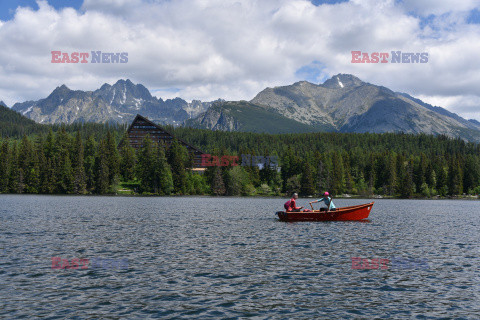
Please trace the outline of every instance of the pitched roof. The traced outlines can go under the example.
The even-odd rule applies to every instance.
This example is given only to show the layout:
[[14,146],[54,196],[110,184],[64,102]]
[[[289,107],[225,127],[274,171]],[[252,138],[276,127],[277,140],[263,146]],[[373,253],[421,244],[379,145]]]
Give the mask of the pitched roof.
[[183,144],[189,147],[195,151],[199,152],[203,154],[204,154],[204,152],[195,147],[181,139],[176,137],[172,134],[163,128],[148,119],[144,117],[139,114],[138,113],[128,128],[127,130],[128,134],[137,120],[141,120],[147,122],[148,124],[153,126],[173,137],[179,141]]

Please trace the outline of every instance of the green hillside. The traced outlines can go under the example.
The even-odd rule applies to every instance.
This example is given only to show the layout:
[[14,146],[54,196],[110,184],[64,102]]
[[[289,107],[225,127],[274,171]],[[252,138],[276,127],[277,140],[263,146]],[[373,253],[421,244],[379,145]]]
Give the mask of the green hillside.
[[91,135],[97,138],[104,136],[108,131],[112,131],[116,137],[121,137],[125,131],[127,126],[126,124],[111,124],[93,123],[89,122],[83,123],[79,122],[67,125],[63,124],[40,124],[5,106],[0,103],[0,137],[18,139],[25,135],[30,136],[34,135],[47,134],[51,129],[54,133],[63,130],[72,134],[79,131],[85,136]]
[[24,134],[28,135],[36,133],[45,132],[47,128],[45,126],[38,124],[32,120],[25,117],[19,113],[3,105],[0,105],[0,135],[4,137],[18,137]]
[[[319,131],[319,129],[296,121],[285,117],[272,110],[244,101],[234,101],[230,102],[224,102],[216,104],[210,108],[205,117],[214,114],[221,114],[230,121],[235,121],[240,127],[239,131],[245,132],[266,133],[276,134],[281,133],[303,133]],[[200,123],[198,119],[191,119],[186,121],[186,126],[195,128],[208,129],[208,127]]]

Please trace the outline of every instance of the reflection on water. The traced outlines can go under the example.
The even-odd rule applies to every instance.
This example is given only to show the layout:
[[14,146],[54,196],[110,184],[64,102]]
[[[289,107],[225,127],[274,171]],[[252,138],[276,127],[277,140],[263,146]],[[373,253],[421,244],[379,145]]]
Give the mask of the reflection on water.
[[[175,197],[91,197],[0,195],[0,318],[56,317],[61,318],[176,318],[265,318],[286,319],[343,318],[347,319],[370,318],[401,319],[480,318],[479,286],[478,201],[377,200],[367,222],[279,222],[274,213],[283,207],[284,199]],[[52,257],[60,257],[70,262],[74,259],[102,259],[106,261],[128,261],[128,268],[52,268]],[[396,259],[400,261],[428,261],[428,268],[352,268],[352,258],[368,259],[370,267],[378,259]],[[335,204],[342,206],[361,204],[367,200],[337,199]],[[308,202],[299,198],[299,205]]]

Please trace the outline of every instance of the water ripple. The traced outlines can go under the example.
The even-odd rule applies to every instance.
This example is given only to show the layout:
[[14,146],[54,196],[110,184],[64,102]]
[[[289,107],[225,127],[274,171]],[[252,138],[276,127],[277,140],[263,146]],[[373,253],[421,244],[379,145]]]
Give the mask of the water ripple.
[[[274,218],[274,212],[285,202],[279,199],[176,197],[166,198],[35,196],[0,195],[0,296],[0,318],[27,318],[180,319],[204,318],[253,319],[311,319],[320,318],[363,319],[480,319],[480,296],[478,224],[478,202],[458,201],[378,200],[375,205],[368,223],[343,222],[327,223],[283,223]],[[104,259],[108,262],[125,260],[129,265],[124,268],[105,267],[82,269],[52,269],[52,256],[67,259]],[[351,269],[353,257],[372,259],[404,259],[414,264],[380,269]],[[336,200],[339,206],[361,203],[362,200]],[[426,261],[429,265],[420,265],[418,261]]]

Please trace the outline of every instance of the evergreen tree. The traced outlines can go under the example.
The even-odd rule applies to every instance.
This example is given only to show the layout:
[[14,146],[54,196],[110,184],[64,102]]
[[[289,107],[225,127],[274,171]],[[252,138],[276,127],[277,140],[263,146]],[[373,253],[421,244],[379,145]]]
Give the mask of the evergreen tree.
[[472,155],[468,155],[465,160],[463,182],[463,190],[473,194],[473,190],[480,185],[480,164],[478,160]]
[[55,151],[55,138],[52,130],[50,127],[44,146],[44,151],[46,159],[53,159]]
[[59,176],[58,185],[57,187],[60,193],[73,193],[73,183],[74,179],[73,170],[70,158],[69,153],[63,152],[61,156],[61,161],[60,159],[61,166],[58,168],[60,169]]
[[107,194],[109,187],[109,178],[110,176],[106,152],[107,146],[106,140],[102,139],[99,144],[97,153],[95,159],[94,171],[95,173],[95,192],[99,194]]
[[41,191],[42,193],[51,194],[57,192],[57,176],[56,172],[57,172],[55,164],[55,160],[52,158],[46,158],[45,161],[46,165],[43,171],[41,183]]
[[448,193],[451,195],[461,195],[463,192],[463,178],[459,159],[455,157],[452,157],[450,163],[449,162],[448,179]]
[[171,168],[172,174],[173,175],[174,191],[176,193],[185,194],[186,188],[186,178],[185,164],[188,160],[188,155],[185,151],[183,145],[182,147],[176,138],[172,143],[168,149],[168,162]]
[[78,194],[85,194],[87,185],[86,182],[86,176],[84,164],[84,149],[82,140],[79,132],[78,131],[74,142],[75,150],[74,154],[76,155],[74,167],[73,193]]
[[165,157],[165,153],[163,145],[157,145],[157,154],[155,159],[154,170],[155,181],[154,186],[154,192],[156,193],[168,195],[174,190],[174,183],[172,173],[169,165]]
[[9,190],[9,180],[10,158],[11,158],[9,144],[8,140],[6,140],[2,142],[0,152],[0,193],[7,193]]
[[29,193],[37,193],[39,184],[39,169],[38,165],[37,152],[34,151],[34,147],[32,143],[28,137],[24,135],[20,144],[19,156],[18,160],[21,171],[23,175],[24,192]]
[[339,194],[343,193],[345,187],[344,172],[343,158],[342,157],[337,151],[334,151],[332,157],[333,168],[332,177],[333,175],[332,182],[332,187],[331,192],[334,194]]
[[370,154],[370,158],[368,164],[366,168],[366,176],[368,179],[368,185],[369,193],[372,194],[375,192],[374,187],[375,189],[376,173],[375,156],[372,152],[372,154]]
[[24,177],[23,170],[19,167],[18,154],[18,150],[17,143],[13,141],[9,167],[9,176],[8,180],[9,184],[9,193],[22,193],[24,190]]
[[424,184],[426,181],[426,173],[428,166],[427,158],[425,154],[422,152],[416,162],[414,172],[414,181],[416,185],[416,186],[420,186]]
[[290,195],[295,192],[296,192],[297,194],[301,187],[301,182],[300,175],[294,175],[287,180],[286,185],[286,192],[289,196]]
[[[317,184],[318,186],[318,190],[322,193],[326,191],[331,190],[333,185],[333,165],[332,160],[330,154],[324,154],[320,160],[318,160],[317,171],[318,180]],[[289,193],[294,192],[292,189]]]
[[127,135],[125,135],[122,141],[123,141],[120,151],[121,158],[120,167],[120,173],[124,180],[133,180],[135,176],[135,170],[136,156],[135,151],[128,141]]
[[86,181],[86,192],[93,192],[96,187],[96,183],[95,178],[96,174],[95,169],[96,169],[95,164],[96,156],[95,158],[96,152],[96,144],[94,139],[92,135],[90,135],[87,140],[85,144],[84,157],[84,162]]
[[105,152],[106,160],[109,171],[109,185],[113,184],[118,180],[120,172],[120,157],[115,140],[112,132],[108,130],[106,138],[106,145]]
[[402,171],[399,189],[400,196],[403,198],[409,198],[414,194],[415,190],[413,179],[413,168],[414,166],[413,159],[412,159],[408,161],[408,162],[405,166]]
[[311,195],[315,194],[315,190],[314,183],[313,174],[309,163],[305,161],[303,173],[302,174],[300,183],[301,185],[300,189],[300,193],[304,195]]
[[396,192],[397,184],[397,173],[396,169],[397,167],[396,160],[397,158],[395,153],[394,152],[386,156],[386,185],[387,187],[386,194],[393,196]]
[[142,147],[138,151],[137,172],[137,176],[140,181],[139,191],[143,193],[147,192],[152,193],[154,192],[155,184],[155,175],[156,153],[154,145],[152,141],[148,135],[144,137],[142,143]]
[[219,166],[215,166],[213,170],[213,179],[211,183],[212,187],[212,191],[214,195],[224,195],[226,191],[225,185],[224,182],[222,175],[222,171]]
[[351,193],[353,188],[353,180],[351,172],[350,160],[347,152],[344,157],[344,161],[343,162],[344,166],[345,178],[345,188],[347,193]]

